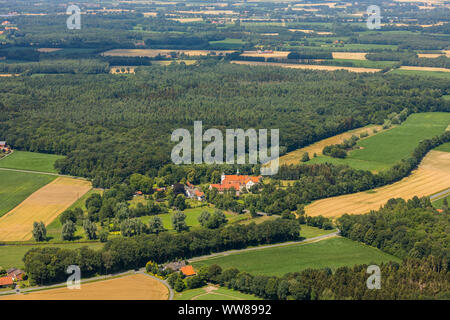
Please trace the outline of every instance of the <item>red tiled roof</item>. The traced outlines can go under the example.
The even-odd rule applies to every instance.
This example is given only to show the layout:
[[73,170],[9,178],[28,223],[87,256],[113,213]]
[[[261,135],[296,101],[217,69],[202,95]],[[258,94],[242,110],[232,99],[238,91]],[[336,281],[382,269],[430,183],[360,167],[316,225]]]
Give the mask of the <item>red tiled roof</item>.
[[198,190],[195,190],[194,192],[196,196],[200,196],[199,197],[204,195],[204,193]]
[[192,265],[186,265],[188,266],[181,267],[180,271],[186,276],[196,275],[196,273]]
[[11,277],[4,277],[0,278],[0,286],[8,285],[12,285],[13,283],[13,278]]
[[240,190],[240,184],[238,183],[229,183],[227,184],[211,184],[211,187],[215,188],[219,190],[228,190],[234,188],[236,191]]

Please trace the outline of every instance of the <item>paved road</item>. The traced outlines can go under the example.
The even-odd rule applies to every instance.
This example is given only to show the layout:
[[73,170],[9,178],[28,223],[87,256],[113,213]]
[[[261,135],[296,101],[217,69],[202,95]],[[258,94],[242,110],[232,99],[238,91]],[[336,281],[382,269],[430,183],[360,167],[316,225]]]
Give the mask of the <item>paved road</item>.
[[434,194],[429,197],[431,201],[437,200],[445,197],[450,193],[450,188],[447,189],[438,193]]
[[194,262],[203,260],[214,257],[221,256],[226,256],[231,254],[240,253],[248,251],[253,251],[265,249],[270,248],[281,247],[285,246],[302,244],[302,243],[318,241],[338,236],[341,232],[338,230],[332,233],[320,236],[310,238],[299,241],[293,241],[274,244],[248,248],[244,249],[226,251],[198,257],[193,258],[187,260],[190,262]]

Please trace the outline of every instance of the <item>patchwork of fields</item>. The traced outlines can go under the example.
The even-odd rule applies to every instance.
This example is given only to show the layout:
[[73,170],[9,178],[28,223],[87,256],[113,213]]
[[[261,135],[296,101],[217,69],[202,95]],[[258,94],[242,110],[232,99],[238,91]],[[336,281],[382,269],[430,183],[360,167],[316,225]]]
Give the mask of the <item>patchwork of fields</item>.
[[432,151],[429,152],[423,160],[418,169],[414,171],[407,177],[396,183],[364,192],[323,199],[316,201],[305,207],[306,213],[311,216],[323,215],[329,217],[337,217],[346,213],[353,214],[362,214],[377,209],[391,198],[400,198],[409,199],[415,196],[427,196],[438,192],[446,188],[450,187],[450,152]]
[[54,168],[54,164],[56,160],[64,158],[64,156],[31,152],[21,151],[15,151],[0,161],[0,168],[5,168],[25,170],[44,172],[51,173],[57,173],[56,169]]
[[450,113],[437,112],[433,113],[428,113],[412,114],[402,124],[391,129],[368,138],[357,142],[358,149],[351,151],[345,159],[340,159],[322,155],[312,159],[307,163],[323,163],[327,162],[337,164],[345,164],[357,169],[375,171],[380,171],[389,168],[401,160],[410,156],[421,140],[431,138],[440,134],[444,133],[450,122]]
[[43,221],[46,226],[55,219],[66,209],[79,198],[91,189],[92,187],[90,182],[83,180],[63,177],[59,177],[34,193],[12,210],[0,218],[0,241],[21,241],[30,239],[32,235],[32,227],[33,221]]

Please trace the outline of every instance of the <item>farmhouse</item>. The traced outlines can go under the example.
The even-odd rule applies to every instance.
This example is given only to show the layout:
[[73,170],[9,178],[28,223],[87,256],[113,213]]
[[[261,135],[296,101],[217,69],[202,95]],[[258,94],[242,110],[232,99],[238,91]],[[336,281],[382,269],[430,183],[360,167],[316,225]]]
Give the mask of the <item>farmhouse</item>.
[[187,180],[185,188],[185,193],[189,198],[194,199],[201,201],[203,201],[205,198],[205,194]]
[[13,285],[14,281],[13,283],[13,278],[8,276],[6,277],[1,277],[0,280],[0,288],[5,287],[12,285]]
[[238,171],[236,175],[228,175],[222,174],[221,179],[221,184],[211,184],[210,189],[214,188],[222,192],[226,190],[230,190],[232,189],[236,190],[237,196],[244,189],[249,190],[253,186],[261,182],[262,176],[256,176],[240,175]]
[[11,268],[7,270],[7,276],[12,278],[12,279],[16,281],[22,281],[25,274],[25,273],[23,270],[15,268]]
[[180,271],[181,268],[187,265],[186,264],[184,261],[178,261],[180,262],[175,262],[169,263],[164,266],[164,269],[171,269],[173,271]]
[[192,265],[188,265],[186,266],[185,266],[180,269],[181,273],[183,273],[186,277],[191,276],[197,275],[196,274],[196,273]]
[[0,151],[2,151],[6,153],[9,153],[11,151],[9,147],[7,146],[6,141],[0,141]]

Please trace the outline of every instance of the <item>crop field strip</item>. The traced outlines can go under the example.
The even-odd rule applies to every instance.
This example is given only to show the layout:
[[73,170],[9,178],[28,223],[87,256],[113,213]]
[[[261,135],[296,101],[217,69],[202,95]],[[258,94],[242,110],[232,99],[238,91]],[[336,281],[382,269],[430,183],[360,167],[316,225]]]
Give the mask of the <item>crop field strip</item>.
[[169,296],[168,288],[159,281],[144,274],[134,274],[112,279],[92,282],[88,283],[82,283],[79,290],[68,289],[67,287],[39,291],[23,294],[17,294],[0,296],[0,300],[167,300]]
[[60,177],[36,191],[12,210],[0,218],[0,241],[21,241],[30,239],[32,235],[32,227],[33,221],[43,221],[45,225],[50,224],[61,213],[92,188],[90,182],[84,180],[64,177]]
[[400,198],[409,199],[415,196],[428,196],[438,192],[450,186],[450,153],[432,150],[426,156],[423,160],[418,169],[414,170],[409,176],[393,184],[371,190],[370,192],[363,192],[318,200],[305,207],[306,214],[313,216],[322,215],[328,217],[338,217],[346,213],[351,214],[361,214],[369,212],[371,210],[376,210],[388,200],[392,198]]

